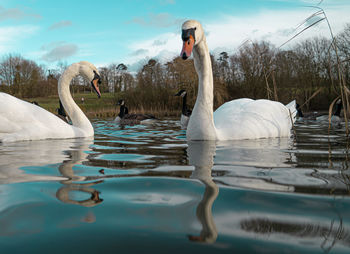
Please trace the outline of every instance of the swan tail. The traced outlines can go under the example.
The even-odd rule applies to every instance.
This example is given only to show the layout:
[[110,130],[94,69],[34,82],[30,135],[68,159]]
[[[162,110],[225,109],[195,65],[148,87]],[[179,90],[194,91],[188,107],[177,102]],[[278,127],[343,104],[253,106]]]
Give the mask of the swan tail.
[[296,104],[296,100],[294,100],[292,101],[286,105],[287,109],[289,110],[291,119],[292,119],[293,123],[295,122],[297,113]]

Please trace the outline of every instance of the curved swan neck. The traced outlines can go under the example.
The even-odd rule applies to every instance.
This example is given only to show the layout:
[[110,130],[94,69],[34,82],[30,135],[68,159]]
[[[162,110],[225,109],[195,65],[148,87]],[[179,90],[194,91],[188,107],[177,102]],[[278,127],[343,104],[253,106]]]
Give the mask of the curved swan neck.
[[207,44],[204,37],[203,40],[197,45],[195,47],[193,51],[194,61],[195,68],[198,75],[199,82],[198,93],[198,98],[203,99],[213,107],[213,80],[212,67],[211,60]]
[[187,140],[216,140],[216,131],[213,118],[213,79],[211,59],[205,37],[194,47],[193,51],[194,63],[196,71],[198,75],[199,84],[198,88],[198,92],[196,101],[189,123],[187,130]]
[[73,64],[67,68],[61,76],[58,83],[58,91],[59,97],[67,114],[71,120],[73,125],[74,126],[79,128],[91,135],[94,133],[93,128],[90,122],[83,112],[78,106],[73,99],[71,95],[69,87],[71,82],[73,78],[81,74],[80,71],[79,64]]

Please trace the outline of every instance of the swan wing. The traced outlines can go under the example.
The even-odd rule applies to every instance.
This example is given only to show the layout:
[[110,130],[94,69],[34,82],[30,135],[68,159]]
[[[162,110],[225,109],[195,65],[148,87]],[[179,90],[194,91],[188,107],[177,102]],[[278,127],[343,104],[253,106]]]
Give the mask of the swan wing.
[[214,113],[214,120],[218,138],[220,140],[229,140],[252,139],[276,137],[290,137],[292,124],[288,108],[282,104],[278,102],[267,100],[259,100],[245,99],[245,98],[228,102],[219,107]]
[[70,138],[82,135],[82,131],[77,128],[66,123],[53,114],[39,106],[33,104],[19,99],[8,94],[0,93],[0,142],[9,142],[21,140],[55,139],[56,138]]

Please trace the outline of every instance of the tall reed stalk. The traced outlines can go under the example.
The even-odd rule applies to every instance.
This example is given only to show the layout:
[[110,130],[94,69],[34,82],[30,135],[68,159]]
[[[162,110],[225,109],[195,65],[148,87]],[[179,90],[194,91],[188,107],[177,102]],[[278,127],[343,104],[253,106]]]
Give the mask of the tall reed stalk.
[[[332,40],[330,47],[334,50],[336,58],[336,67],[338,76],[340,95],[335,99],[333,101],[329,107],[329,131],[331,126],[331,122],[332,110],[335,102],[340,98],[342,99],[342,103],[343,107],[345,123],[346,132],[347,138],[349,134],[348,119],[350,115],[349,96],[350,91],[346,86],[346,82],[344,77],[342,61],[341,61],[339,56],[338,51],[337,41],[333,33],[331,25],[325,12],[321,7],[317,6],[307,6],[305,7],[314,8],[318,10],[308,17],[297,26],[296,30],[304,25],[309,23],[312,19],[316,17],[320,17],[319,19],[313,22],[294,35],[294,36],[282,44],[279,48],[283,46],[294,39],[302,33],[312,27],[324,20],[326,21]],[[330,60],[329,61],[330,74],[332,71],[332,66]],[[319,5],[324,1],[321,1],[317,4]]]

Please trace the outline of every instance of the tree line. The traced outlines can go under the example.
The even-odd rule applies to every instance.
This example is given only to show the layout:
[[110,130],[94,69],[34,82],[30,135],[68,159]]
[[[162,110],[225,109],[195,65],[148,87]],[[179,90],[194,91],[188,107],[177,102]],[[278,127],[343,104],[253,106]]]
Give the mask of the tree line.
[[[286,103],[295,98],[300,105],[305,103],[305,109],[326,109],[334,98],[340,94],[338,83],[340,77],[339,70],[343,75],[347,86],[350,82],[350,23],[336,37],[336,50],[331,46],[333,41],[324,37],[316,37],[299,42],[287,50],[279,48],[265,41],[246,41],[231,56],[226,52],[222,52],[217,56],[211,56],[212,61],[214,84],[214,104],[215,108],[219,106],[226,101],[243,97],[258,99],[263,98],[275,100]],[[197,91],[198,78],[191,59],[184,61],[179,56],[166,63],[162,63],[153,58],[149,60],[134,74],[130,72],[125,64],[121,63],[99,68],[102,81],[100,91],[114,93],[116,99],[123,98],[131,109],[136,111],[149,110],[173,111],[180,108],[180,99],[173,96],[179,89],[186,89],[188,93],[188,105],[193,106],[195,102]],[[46,97],[57,94],[57,82],[66,65],[60,62],[57,69],[49,69],[19,55],[13,54],[7,54],[0,63],[0,90],[22,98]],[[71,89],[73,93],[91,92],[90,84],[81,78],[77,78],[72,81]],[[317,96],[313,96],[317,92]]]

